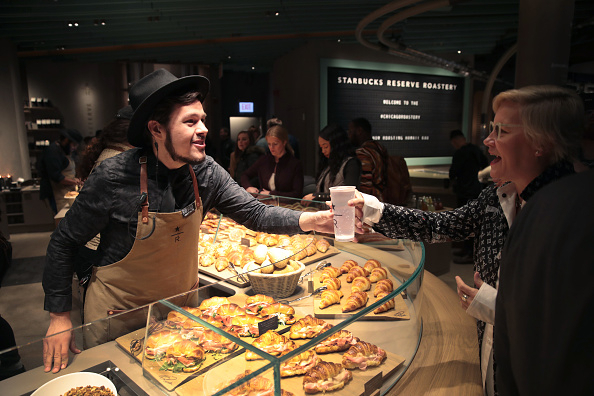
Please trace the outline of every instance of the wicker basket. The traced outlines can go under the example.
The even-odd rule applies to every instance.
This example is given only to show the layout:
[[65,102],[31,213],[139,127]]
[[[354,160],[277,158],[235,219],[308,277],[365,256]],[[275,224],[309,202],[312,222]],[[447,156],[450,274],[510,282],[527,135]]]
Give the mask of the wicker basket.
[[301,274],[305,271],[305,267],[300,261],[299,263],[300,268],[293,272],[285,274],[268,274],[249,272],[247,274],[253,289],[255,293],[262,294],[276,298],[284,298],[292,295],[296,288]]

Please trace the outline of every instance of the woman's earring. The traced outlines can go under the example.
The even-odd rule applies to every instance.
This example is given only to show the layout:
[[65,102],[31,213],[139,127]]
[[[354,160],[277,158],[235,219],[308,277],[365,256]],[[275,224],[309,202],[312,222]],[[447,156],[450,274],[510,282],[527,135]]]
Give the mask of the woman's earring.
[[540,150],[537,150],[535,153],[536,156],[540,156]]

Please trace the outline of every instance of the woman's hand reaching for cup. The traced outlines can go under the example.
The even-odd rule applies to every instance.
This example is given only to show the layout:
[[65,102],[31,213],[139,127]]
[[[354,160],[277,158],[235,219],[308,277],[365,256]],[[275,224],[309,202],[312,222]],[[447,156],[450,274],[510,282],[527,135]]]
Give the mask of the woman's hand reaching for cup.
[[355,223],[356,233],[362,234],[364,233],[363,224],[363,215],[364,199],[361,193],[357,190],[355,190],[355,198],[348,201],[348,206],[355,206]]

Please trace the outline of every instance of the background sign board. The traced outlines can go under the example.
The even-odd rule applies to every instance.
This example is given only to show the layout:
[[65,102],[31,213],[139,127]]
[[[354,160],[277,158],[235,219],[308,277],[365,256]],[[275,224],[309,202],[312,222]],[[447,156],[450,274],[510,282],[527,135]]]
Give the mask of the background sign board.
[[449,141],[449,132],[454,129],[464,129],[465,89],[465,78],[452,75],[429,74],[410,72],[388,71],[329,66],[326,70],[327,92],[327,123],[336,122],[346,129],[350,120],[359,117],[367,118],[371,122],[373,138],[383,144],[391,154],[404,156],[409,163],[409,158],[420,158],[451,157],[453,149]]

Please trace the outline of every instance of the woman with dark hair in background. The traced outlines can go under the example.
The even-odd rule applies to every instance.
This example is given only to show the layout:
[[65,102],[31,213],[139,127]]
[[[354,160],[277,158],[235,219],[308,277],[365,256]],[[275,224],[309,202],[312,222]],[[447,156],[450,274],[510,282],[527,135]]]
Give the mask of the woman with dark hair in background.
[[[294,157],[292,148],[289,143],[289,134],[286,128],[280,125],[276,125],[267,130],[266,137],[270,153],[261,157],[248,169],[243,174],[241,178],[241,185],[249,192],[253,194],[272,195],[297,198],[302,196],[304,182],[302,165],[300,161]],[[260,184],[260,189],[253,186],[249,180],[257,176]]]
[[319,170],[316,179],[316,191],[303,197],[302,204],[307,206],[311,200],[320,201],[325,201],[330,200],[329,188],[335,186],[347,185],[359,188],[361,176],[361,162],[356,156],[354,146],[350,143],[347,132],[337,124],[330,124],[320,131],[318,140],[319,146]]
[[[242,131],[237,134],[235,149],[230,158],[230,165],[228,170],[230,175],[237,183],[241,182],[242,174],[254,164],[265,152],[262,148],[254,145],[253,136],[247,131]],[[256,177],[249,181],[253,186],[258,186],[258,179]]]
[[116,118],[109,123],[101,132],[96,140],[87,146],[77,166],[76,173],[81,180],[86,180],[93,169],[97,166],[104,160],[132,148],[127,139],[127,133],[130,120],[133,114],[131,106],[126,106],[118,111]]

